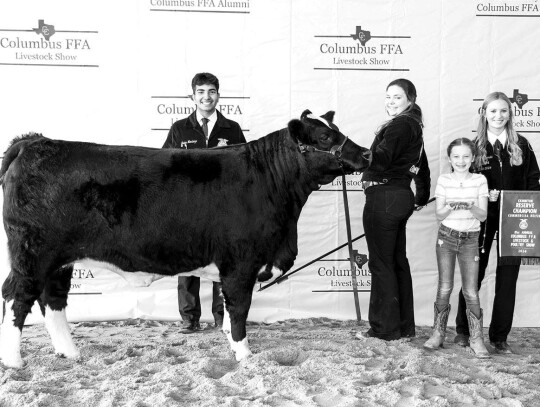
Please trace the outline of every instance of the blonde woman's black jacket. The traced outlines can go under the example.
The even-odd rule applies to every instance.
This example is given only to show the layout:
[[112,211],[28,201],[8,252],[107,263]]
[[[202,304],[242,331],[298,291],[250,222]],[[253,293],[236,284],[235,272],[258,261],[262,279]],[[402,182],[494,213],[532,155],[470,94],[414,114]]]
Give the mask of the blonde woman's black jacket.
[[[540,190],[540,170],[533,150],[526,138],[518,134],[518,145],[521,149],[523,154],[523,161],[521,165],[513,167],[510,163],[510,155],[506,147],[501,150],[501,161],[494,154],[493,147],[490,142],[486,143],[486,152],[488,163],[479,167],[474,169],[474,172],[481,173],[486,177],[489,189],[506,190]],[[499,202],[489,202],[488,207],[488,215],[494,216],[498,216]]]
[[[403,115],[392,119],[387,126],[378,132],[370,149],[372,153],[372,161],[367,170],[363,173],[362,181],[373,181],[395,185],[401,185],[405,187],[410,187],[411,182],[414,178],[416,190],[415,199],[417,205],[425,205],[429,199],[430,187],[430,172],[427,159],[423,145],[423,137],[422,128],[418,122],[411,117]],[[410,170],[414,166],[419,169],[417,173]]]

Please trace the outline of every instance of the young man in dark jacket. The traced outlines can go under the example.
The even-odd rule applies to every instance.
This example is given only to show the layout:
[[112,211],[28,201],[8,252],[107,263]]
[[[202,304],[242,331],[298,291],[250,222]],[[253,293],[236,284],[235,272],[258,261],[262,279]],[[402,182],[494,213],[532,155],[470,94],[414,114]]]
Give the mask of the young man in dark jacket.
[[[245,138],[239,124],[224,117],[216,108],[219,98],[219,82],[217,77],[209,73],[197,73],[192,80],[192,87],[193,93],[191,97],[196,107],[195,111],[188,117],[173,123],[165,142],[162,148],[182,148],[186,149],[201,148],[209,148],[237,144],[246,142]],[[199,321],[201,314],[201,306],[199,293],[200,289],[200,277],[184,277],[180,275],[178,279],[178,297],[179,311],[183,320],[182,332],[187,333],[195,332],[201,329]],[[213,282],[213,292],[212,311],[216,327],[221,327],[223,323],[223,299],[221,295],[220,283]]]

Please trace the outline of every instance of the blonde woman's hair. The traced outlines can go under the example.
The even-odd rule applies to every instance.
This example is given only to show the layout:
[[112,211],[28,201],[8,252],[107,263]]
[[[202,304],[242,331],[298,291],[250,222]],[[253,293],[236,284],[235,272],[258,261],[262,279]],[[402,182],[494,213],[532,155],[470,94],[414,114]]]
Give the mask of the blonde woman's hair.
[[507,103],[509,111],[509,119],[505,126],[507,133],[507,150],[510,156],[510,164],[513,166],[518,166],[522,164],[523,160],[523,154],[521,149],[518,144],[518,135],[513,126],[513,118],[514,116],[510,99],[503,92],[494,92],[487,95],[482,105],[478,125],[476,138],[474,139],[477,149],[477,153],[475,161],[475,165],[477,168],[488,163],[486,146],[488,142],[487,129],[488,131],[488,125],[486,117],[486,110],[488,105],[495,100],[502,100]]

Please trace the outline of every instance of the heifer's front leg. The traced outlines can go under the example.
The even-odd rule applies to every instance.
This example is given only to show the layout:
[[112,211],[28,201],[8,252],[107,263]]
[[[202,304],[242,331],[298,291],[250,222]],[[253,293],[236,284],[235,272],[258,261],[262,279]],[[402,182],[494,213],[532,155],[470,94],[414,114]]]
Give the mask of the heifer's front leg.
[[68,322],[66,316],[67,298],[71,282],[73,270],[73,266],[67,266],[54,273],[54,278],[49,278],[46,282],[40,302],[44,316],[46,329],[49,333],[55,352],[57,355],[75,359],[79,357],[79,352],[72,339]]
[[223,330],[228,339],[232,349],[235,353],[236,360],[239,361],[245,358],[251,354],[246,333],[246,323],[252,297],[252,286],[250,290],[245,282],[235,281],[230,281],[224,280],[222,288],[224,299],[224,319]]
[[232,331],[233,331],[230,314],[227,310],[227,304],[225,304],[224,311],[224,316],[223,331],[226,335],[229,341],[231,348],[235,354],[236,361],[239,361],[245,358],[251,354],[248,341],[247,335],[245,332],[245,321],[244,324],[244,338],[239,341],[235,341],[233,338]]

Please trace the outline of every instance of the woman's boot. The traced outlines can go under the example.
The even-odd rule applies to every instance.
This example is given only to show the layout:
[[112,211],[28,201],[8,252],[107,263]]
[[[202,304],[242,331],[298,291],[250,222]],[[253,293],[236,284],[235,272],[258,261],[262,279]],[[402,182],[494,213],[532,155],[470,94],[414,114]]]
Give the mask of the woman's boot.
[[478,358],[488,358],[491,356],[485,346],[483,336],[483,312],[480,308],[480,317],[478,318],[474,315],[475,314],[468,309],[467,308],[466,313],[469,325],[470,337],[470,349],[473,354]]
[[430,349],[437,349],[442,346],[445,338],[446,331],[448,318],[451,307],[449,303],[442,311],[438,311],[437,304],[434,304],[434,328],[431,337],[424,343],[423,347]]

